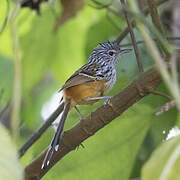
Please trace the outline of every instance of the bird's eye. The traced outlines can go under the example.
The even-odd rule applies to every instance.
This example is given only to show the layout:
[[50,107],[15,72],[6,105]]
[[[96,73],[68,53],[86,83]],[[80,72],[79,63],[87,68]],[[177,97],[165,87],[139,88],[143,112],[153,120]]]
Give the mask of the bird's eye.
[[116,53],[114,51],[110,51],[107,53],[111,56],[112,56]]

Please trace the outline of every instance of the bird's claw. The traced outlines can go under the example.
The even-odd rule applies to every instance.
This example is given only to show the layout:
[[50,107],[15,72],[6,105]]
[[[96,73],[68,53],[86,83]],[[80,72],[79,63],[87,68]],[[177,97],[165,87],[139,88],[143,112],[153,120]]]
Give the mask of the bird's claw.
[[81,145],[82,148],[85,148],[85,146],[81,143],[77,146],[77,151]]
[[110,101],[111,97],[109,97],[104,100],[104,105],[108,105]]

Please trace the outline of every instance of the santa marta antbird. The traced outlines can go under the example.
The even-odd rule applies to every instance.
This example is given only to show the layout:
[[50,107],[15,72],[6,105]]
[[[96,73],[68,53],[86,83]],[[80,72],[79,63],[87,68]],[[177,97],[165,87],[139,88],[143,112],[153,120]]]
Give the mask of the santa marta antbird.
[[120,55],[130,52],[131,49],[120,49],[119,45],[115,42],[108,42],[110,41],[104,43],[100,43],[93,51],[90,56],[87,63],[74,73],[65,83],[60,90],[63,94],[62,102],[62,106],[64,106],[61,119],[55,134],[49,147],[46,153],[44,160],[42,164],[42,168],[49,164],[52,156],[55,150],[57,151],[60,143],[63,132],[64,125],[68,112],[74,107],[77,109],[76,105],[87,104],[92,104],[96,102],[101,99],[107,100],[110,96],[103,96],[110,90],[111,90],[116,81],[116,68],[115,66],[118,61]]

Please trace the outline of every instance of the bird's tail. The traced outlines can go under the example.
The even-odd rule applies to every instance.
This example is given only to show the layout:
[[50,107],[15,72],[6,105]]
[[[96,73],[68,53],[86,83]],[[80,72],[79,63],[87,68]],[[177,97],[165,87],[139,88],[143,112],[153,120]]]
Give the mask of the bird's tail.
[[70,110],[70,106],[71,102],[69,101],[68,101],[64,103],[64,107],[62,116],[59,123],[58,127],[52,140],[47,151],[41,167],[41,169],[42,169],[50,163],[50,160],[54,152],[58,150],[60,141],[62,137],[64,125],[69,111]]

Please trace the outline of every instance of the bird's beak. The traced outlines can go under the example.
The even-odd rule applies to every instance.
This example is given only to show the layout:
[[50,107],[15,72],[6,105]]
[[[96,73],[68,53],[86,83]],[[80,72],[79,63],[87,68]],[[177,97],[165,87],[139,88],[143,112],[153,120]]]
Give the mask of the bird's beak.
[[129,52],[133,49],[128,48],[130,49],[122,49],[120,50],[120,54],[130,53]]

